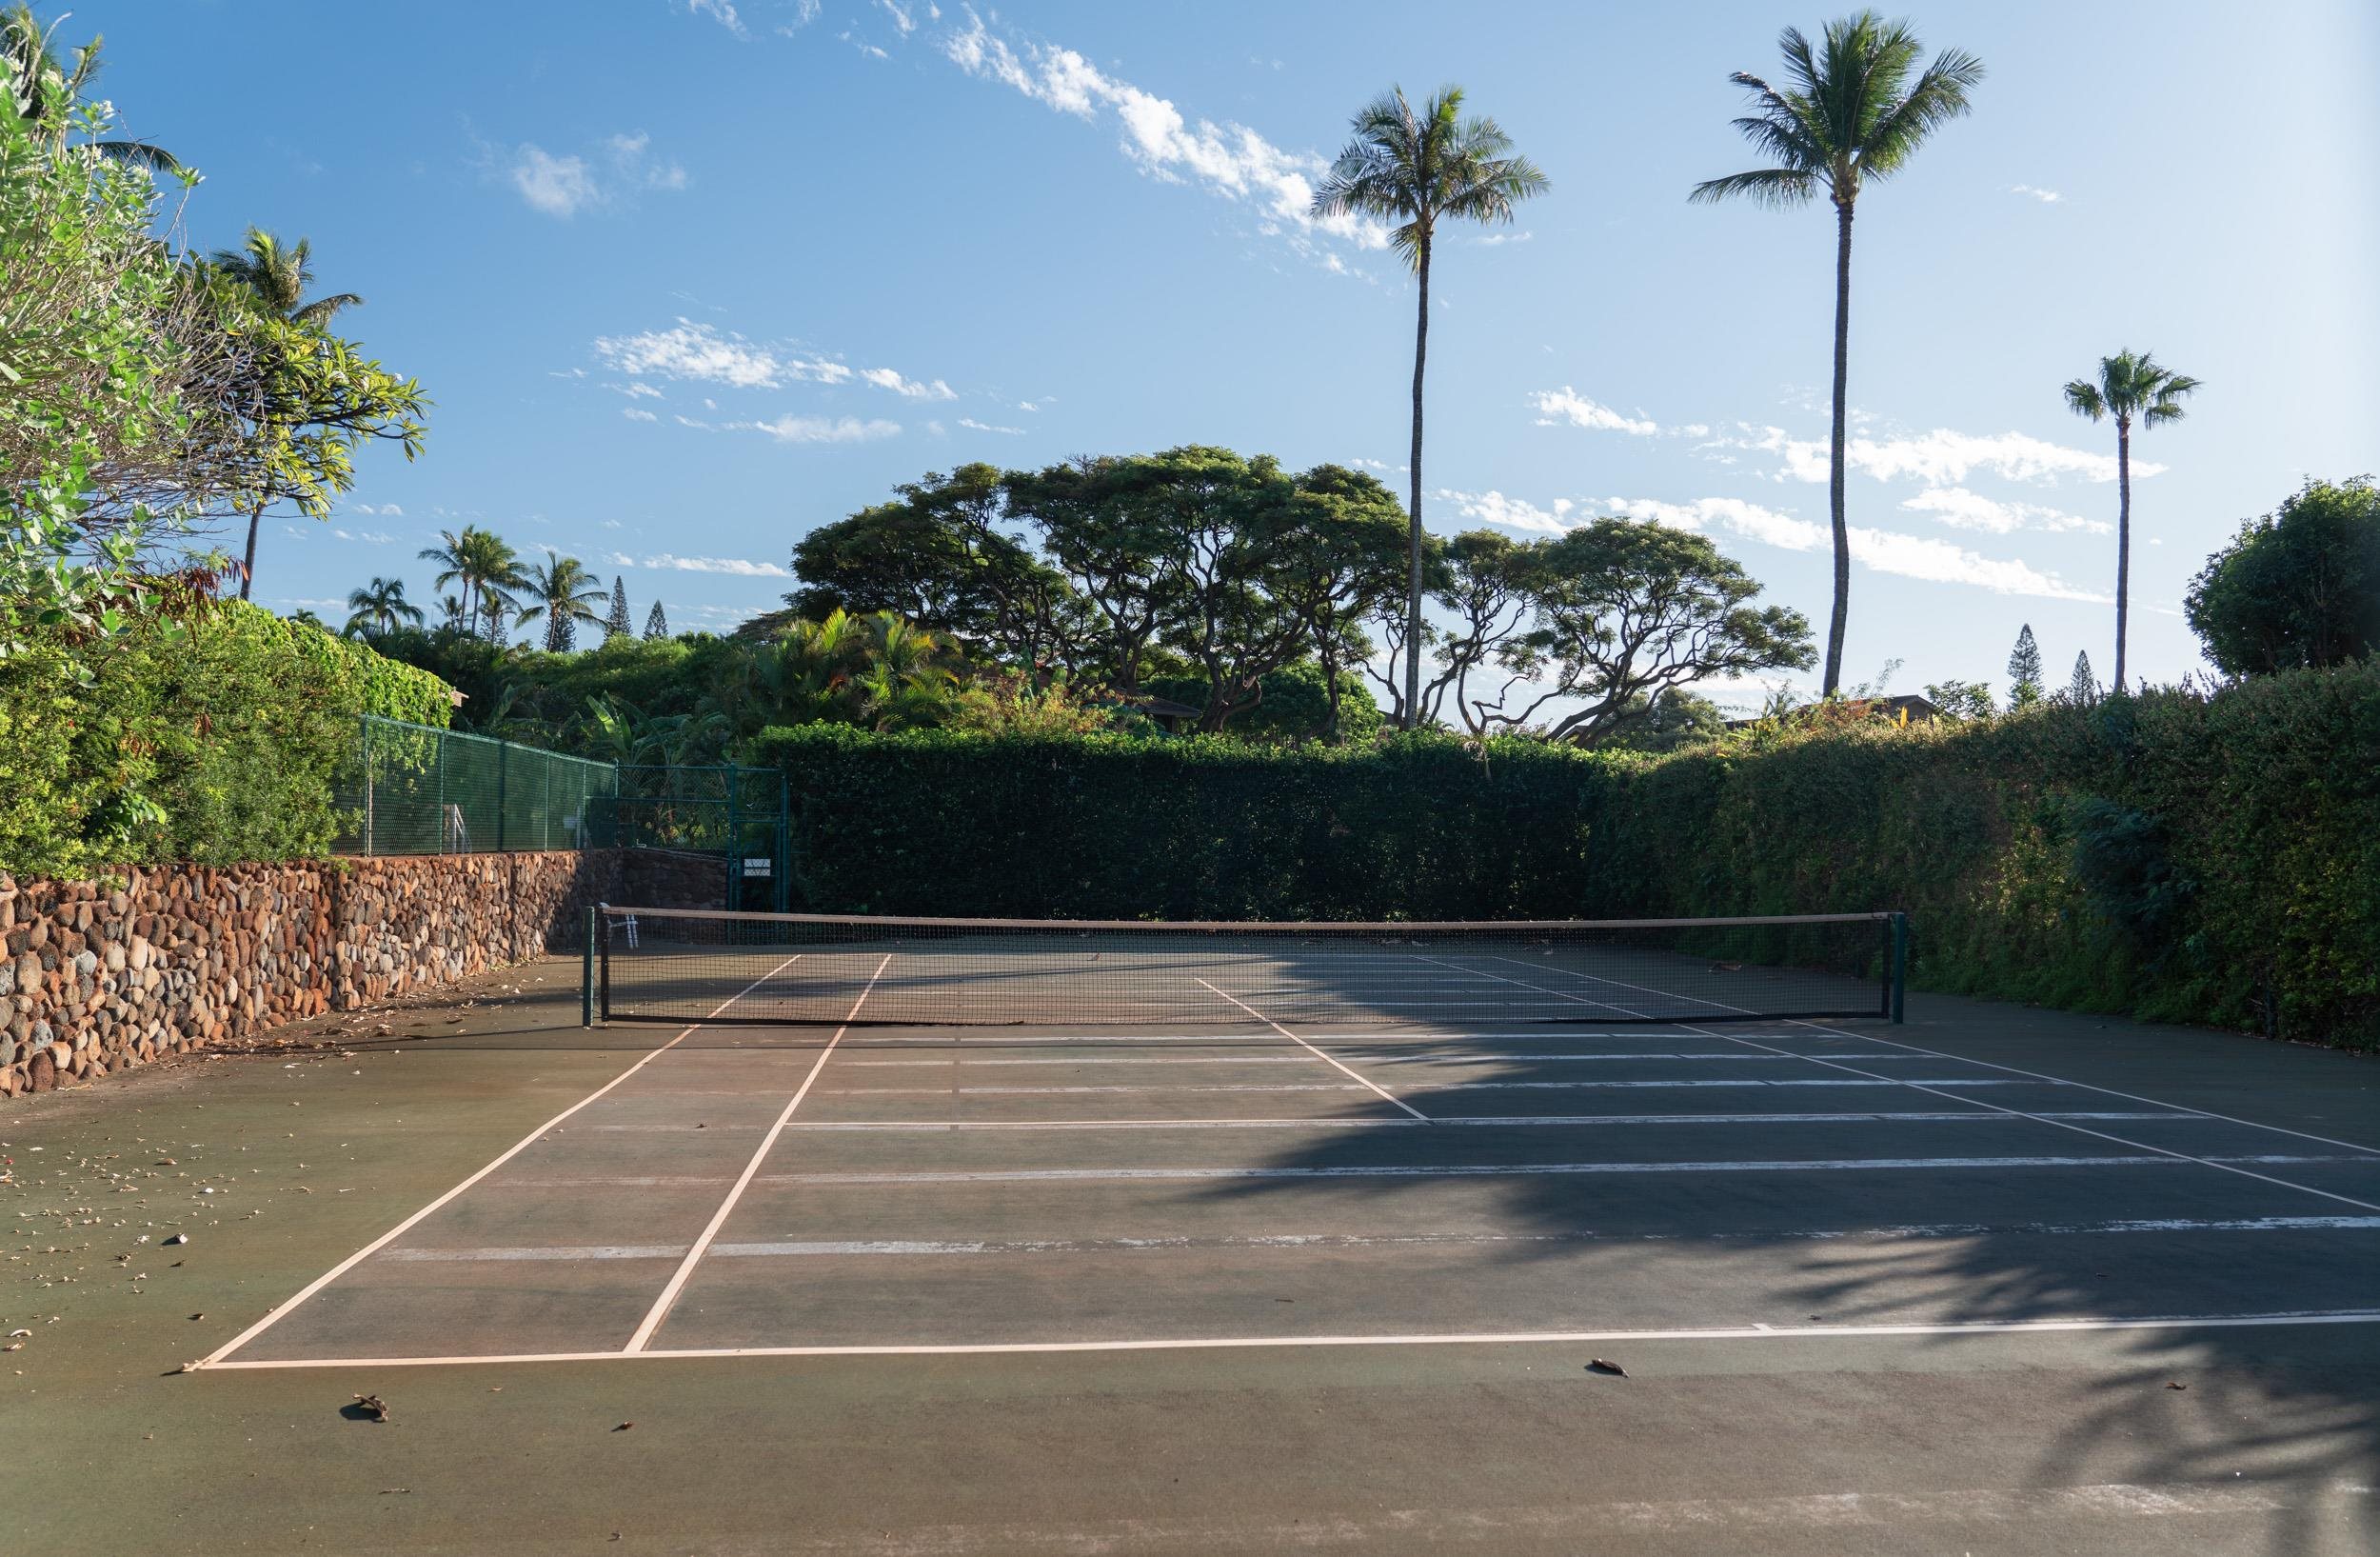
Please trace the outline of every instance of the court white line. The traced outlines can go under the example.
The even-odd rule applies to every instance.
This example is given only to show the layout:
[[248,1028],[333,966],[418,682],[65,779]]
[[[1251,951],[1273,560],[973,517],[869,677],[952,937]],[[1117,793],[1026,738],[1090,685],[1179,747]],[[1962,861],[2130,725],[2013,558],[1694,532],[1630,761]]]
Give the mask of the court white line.
[[[1809,1063],[1905,1087],[1958,1101],[1972,1101],[1976,1108],[1993,1109],[2028,1118],[2036,1118],[2049,1125],[2135,1149],[2160,1152],[2178,1160],[2195,1163],[2231,1173],[2354,1207],[2363,1210],[2380,1212],[2380,1204],[2328,1190],[2269,1174],[2255,1172],[2237,1164],[2244,1161],[2277,1162],[2316,1160],[2280,1157],[2216,1157],[2196,1155],[2123,1137],[2070,1121],[2053,1119],[1999,1105],[1983,1098],[1969,1100],[1957,1099],[1955,1094],[1942,1090],[1938,1085],[1926,1082],[1886,1077],[1839,1061],[1808,1055],[1797,1055]],[[1677,1024],[1688,1030],[1701,1032],[1706,1036],[1779,1053],[1792,1053],[1754,1040],[1695,1028],[1690,1024]],[[2067,1085],[2062,1080],[2034,1073],[2027,1073],[2031,1080]],[[1516,984],[1546,993],[1561,994],[1557,991],[1514,980]],[[1615,984],[1618,981],[1602,980],[1594,975],[1570,973],[1570,976]],[[2364,1160],[2369,1160],[2371,1148],[2353,1147],[2353,1151],[2366,1154]],[[1517,960],[1499,957],[1496,960],[1511,962]],[[2133,1101],[2154,1101],[2142,1098]],[[1557,969],[1569,974],[1567,969]],[[2325,1143],[2338,1145],[2347,1143]]]
[[[843,1060],[845,1070],[863,1068],[979,1068],[988,1067],[1184,1066],[1308,1065],[1312,1062],[1300,1055],[1250,1054],[1209,1056],[1159,1055],[1143,1056],[1063,1056],[1034,1058],[956,1056],[941,1059]],[[1477,1053],[1367,1055],[1365,1065],[1438,1065],[1456,1067],[1520,1063],[1599,1063],[1632,1061],[1701,1061],[1754,1064],[1781,1063],[1785,1056],[1728,1052],[1675,1051],[1577,1053],[1530,1053],[1500,1051]],[[684,1089],[671,1095],[705,1095]],[[737,1095],[724,1088],[721,1095]]]
[[[1700,1114],[1670,1113],[1626,1115],[1434,1115],[1426,1121],[1401,1117],[1336,1117],[1242,1119],[1164,1118],[1048,1121],[810,1121],[788,1125],[788,1132],[893,1132],[1052,1131],[1097,1129],[1350,1129],[1412,1128],[1425,1124],[1459,1128],[1483,1128],[1666,1125],[1765,1125],[1800,1123],[2007,1122],[2008,1115],[1971,1109],[1954,1112],[1887,1111]],[[2122,1121],[2192,1119],[2192,1114],[2131,1111],[2045,1113],[2044,1117]]]
[[[2150,1104],[2162,1108],[2182,1109],[2209,1118],[2333,1146],[2380,1157],[2380,1148],[2365,1145],[2231,1115],[2089,1083],[2072,1080],[2020,1068],[1929,1048],[1905,1042],[1807,1019],[1781,1019],[1778,1025],[1788,1025],[1812,1030],[1831,1033],[1856,1041],[1885,1045],[1902,1050],[1907,1054],[1975,1065],[2034,1079],[2081,1088],[2133,1102]],[[1737,1035],[1714,1033],[1682,1021],[1668,1024],[1685,1031],[1733,1042],[1751,1042]],[[1555,968],[1568,976],[1613,984],[1620,988],[1638,988],[1643,992],[1668,995],[1667,991],[1652,990],[1564,968]],[[1700,1004],[1716,1006],[1719,1009],[1751,1015],[1744,1008],[1687,996]],[[1525,967],[1537,966],[1517,960],[1490,953],[1497,960]]]
[[[684,1027],[675,1036],[649,1051],[601,1088],[551,1118],[484,1167],[323,1274],[234,1338],[196,1363],[188,1365],[191,1370],[220,1366],[234,1351],[255,1338],[325,1288],[471,1188],[580,1110],[597,1101],[700,1028],[700,1022]],[[714,1016],[800,959],[802,954],[796,952],[713,1009]]]
[[351,1368],[648,1360],[1034,1354],[1182,1350],[1279,1349],[1368,1347],[1744,1341],[1768,1342],[1857,1338],[2180,1330],[2311,1327],[2380,1324],[2380,1309],[2331,1309],[2213,1315],[1811,1326],[1749,1326],[1687,1328],[1585,1329],[1367,1335],[1197,1337],[1099,1341],[768,1347],[559,1352],[449,1356],[229,1361],[214,1365],[214,1369]]
[[[1668,1244],[1937,1240],[1989,1236],[2094,1236],[2146,1233],[2380,1231],[2380,1216],[2140,1220],[2018,1224],[1957,1223],[1693,1233],[1575,1231],[1539,1233],[1273,1234],[1162,1235],[1105,1238],[948,1240],[907,1239],[780,1240],[713,1244],[708,1254],[712,1259],[1035,1255],[1223,1249],[1292,1249],[1661,1243]],[[684,1246],[598,1246],[410,1248],[392,1251],[388,1258],[408,1263],[575,1263],[679,1257],[687,1251]]]
[[[2047,1168],[2171,1167],[2210,1160],[2148,1148],[2153,1155],[1948,1157],[1608,1162],[1513,1164],[1291,1167],[1046,1168],[811,1171],[765,1175],[762,1183],[823,1186],[981,1183],[1305,1180],[1416,1178],[1490,1178],[1640,1174],[1985,1170]],[[2354,1160],[2336,1156],[2274,1155],[2231,1160],[2288,1164]]]
[[891,963],[893,954],[888,952],[854,1003],[845,1023],[821,1050],[804,1079],[786,1105],[630,1339],[625,1350],[630,1353],[641,1351],[668,1314],[693,1270],[753,1178],[798,1107],[810,1090],[851,1020],[856,1018],[876,980]]
[[[1488,1090],[1721,1089],[1894,1087],[1980,1088],[2056,1084],[1990,1078],[1930,1078],[1922,1081],[1881,1078],[1855,1080],[1818,1079],[1660,1078],[1628,1080],[1418,1082],[1415,1088],[1422,1095]],[[1280,1093],[1382,1089],[1358,1076],[1359,1085],[1323,1083],[1274,1083],[1007,1086],[822,1088],[821,1095],[863,1097],[978,1095],[984,1096],[1025,1096],[1100,1094]],[[679,1129],[692,1127],[672,1126],[600,1127],[604,1128]]]
[[1232,995],[1202,979],[1196,981],[1213,993],[1236,1006],[1294,1043],[1350,1077],[1417,1120],[1426,1120],[1429,1116],[1361,1075],[1344,1064]]

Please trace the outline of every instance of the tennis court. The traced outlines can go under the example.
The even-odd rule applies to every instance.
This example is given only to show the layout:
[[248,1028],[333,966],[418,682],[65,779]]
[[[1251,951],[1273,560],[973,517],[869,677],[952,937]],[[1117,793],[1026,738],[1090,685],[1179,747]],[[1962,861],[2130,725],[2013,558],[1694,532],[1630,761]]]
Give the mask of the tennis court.
[[[205,1361],[206,1367],[780,1355],[1457,1343],[2355,1323],[2380,1318],[2380,1151],[2326,1137],[1925,1048],[1892,1023],[1889,918],[1615,927],[1307,927],[1258,940],[1203,927],[1028,927],[612,911],[589,982],[618,1038],[652,1040],[617,1076],[317,1280]],[[2087,1244],[2093,1295],[2016,1289],[1985,1306],[1946,1252],[1986,1234],[2002,1259],[2062,1268]],[[1694,948],[1797,945],[1795,966],[1716,960]],[[707,999],[690,1021],[649,1019]]]

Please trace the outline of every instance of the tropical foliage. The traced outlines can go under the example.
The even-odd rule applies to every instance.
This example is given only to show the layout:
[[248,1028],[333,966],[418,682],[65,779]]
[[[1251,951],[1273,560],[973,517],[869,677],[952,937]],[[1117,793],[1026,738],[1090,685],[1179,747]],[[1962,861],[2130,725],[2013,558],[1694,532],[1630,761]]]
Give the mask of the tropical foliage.
[[2188,618],[2216,667],[2233,675],[2268,673],[2298,667],[2328,667],[2380,656],[2380,490],[2368,476],[2338,483],[2310,482],[2271,515],[2246,522],[2231,545],[2211,558],[2192,583],[2186,603]]
[[2129,611],[2129,563],[2131,545],[2131,436],[2135,421],[2144,430],[2181,419],[2186,412],[2180,401],[2199,388],[2199,381],[2158,365],[2151,354],[2125,350],[2100,360],[2095,379],[2073,379],[2063,388],[2064,398],[2071,410],[2094,422],[2112,417],[2117,431],[2119,500],[2115,642],[2112,690],[2120,693],[2126,686],[2126,645]]
[[1492,118],[1462,116],[1463,90],[1448,86],[1415,109],[1399,87],[1375,100],[1355,115],[1352,137],[1313,196],[1313,214],[1325,219],[1365,218],[1389,224],[1389,242],[1417,277],[1417,309],[1411,407],[1404,681],[1400,723],[1410,729],[1418,713],[1424,575],[1423,479],[1424,387],[1431,302],[1431,269],[1438,220],[1509,224],[1518,202],[1545,191],[1550,181],[1529,159],[1513,153],[1511,139]]
[[1768,161],[1767,165],[1696,184],[1689,198],[1701,203],[1742,198],[1776,209],[1809,204],[1823,190],[1836,213],[1836,249],[1829,496],[1834,543],[1834,591],[1823,676],[1823,693],[1833,695],[1839,686],[1848,609],[1850,550],[1845,491],[1850,286],[1854,215],[1864,186],[1903,172],[1926,139],[1944,124],[1970,111],[1969,92],[1984,78],[1982,62],[1961,50],[1945,50],[1921,67],[1922,47],[1908,24],[1864,10],[1827,25],[1815,45],[1796,29],[1787,28],[1778,38],[1785,71],[1777,85],[1749,71],[1735,71],[1729,78],[1749,94],[1749,109],[1733,125]]

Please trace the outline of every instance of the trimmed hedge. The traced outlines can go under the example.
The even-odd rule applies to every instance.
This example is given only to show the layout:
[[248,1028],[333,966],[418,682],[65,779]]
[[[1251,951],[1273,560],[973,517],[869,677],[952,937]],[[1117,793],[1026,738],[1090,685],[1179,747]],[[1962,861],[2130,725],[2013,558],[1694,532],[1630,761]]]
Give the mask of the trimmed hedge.
[[1819,729],[1657,758],[1585,753],[1514,740],[1475,748],[1441,736],[1398,737],[1363,749],[1260,749],[1195,739],[1002,740],[938,732],[887,736],[823,726],[765,732],[754,760],[783,765],[795,797],[792,872],[800,905],[818,911],[1213,919],[1584,917],[1906,909],[1915,928],[1912,977],[1919,987],[2346,1043],[2380,1041],[2380,666],[2261,677],[2212,695],[2160,690],[2087,709],[2052,705],[1985,724]]
[[810,726],[764,731],[749,761],[784,767],[790,775],[794,888],[803,905],[822,911],[1104,918],[1294,919],[1567,917],[1590,897],[1588,827],[1616,769],[1612,759],[1522,740],[1491,742],[1482,754],[1443,737],[1406,737],[1356,748],[1270,748],[1210,738],[1002,738],[932,731],[880,736],[846,727]]
[[185,861],[223,864],[310,857],[325,852],[333,832],[333,775],[356,749],[356,716],[367,711],[443,727],[452,711],[443,682],[311,627],[231,601],[177,629],[148,621],[99,646],[37,643],[0,662],[0,870],[62,878],[109,867]]

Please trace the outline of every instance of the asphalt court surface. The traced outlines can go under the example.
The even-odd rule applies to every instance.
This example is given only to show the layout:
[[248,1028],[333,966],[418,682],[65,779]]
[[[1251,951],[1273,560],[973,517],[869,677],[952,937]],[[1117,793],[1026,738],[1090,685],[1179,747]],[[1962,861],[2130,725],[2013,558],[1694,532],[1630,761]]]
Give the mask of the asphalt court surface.
[[[697,1026],[645,1028],[653,1046],[605,1087],[328,1272],[206,1361],[214,1367],[763,1353],[1483,1342],[1552,1335],[1837,1334],[1986,1326],[2352,1323],[2380,1317],[2380,1149],[2252,1123],[2252,1097],[2231,1118],[2063,1078],[1927,1051],[1883,1022],[1618,1024],[1413,1020],[1383,1026],[1271,1019],[1251,991],[1248,1021],[1162,1028]],[[1978,1293],[1963,1251],[1988,1238],[2002,1265],[2088,1268],[2084,1299],[2069,1284]]]

